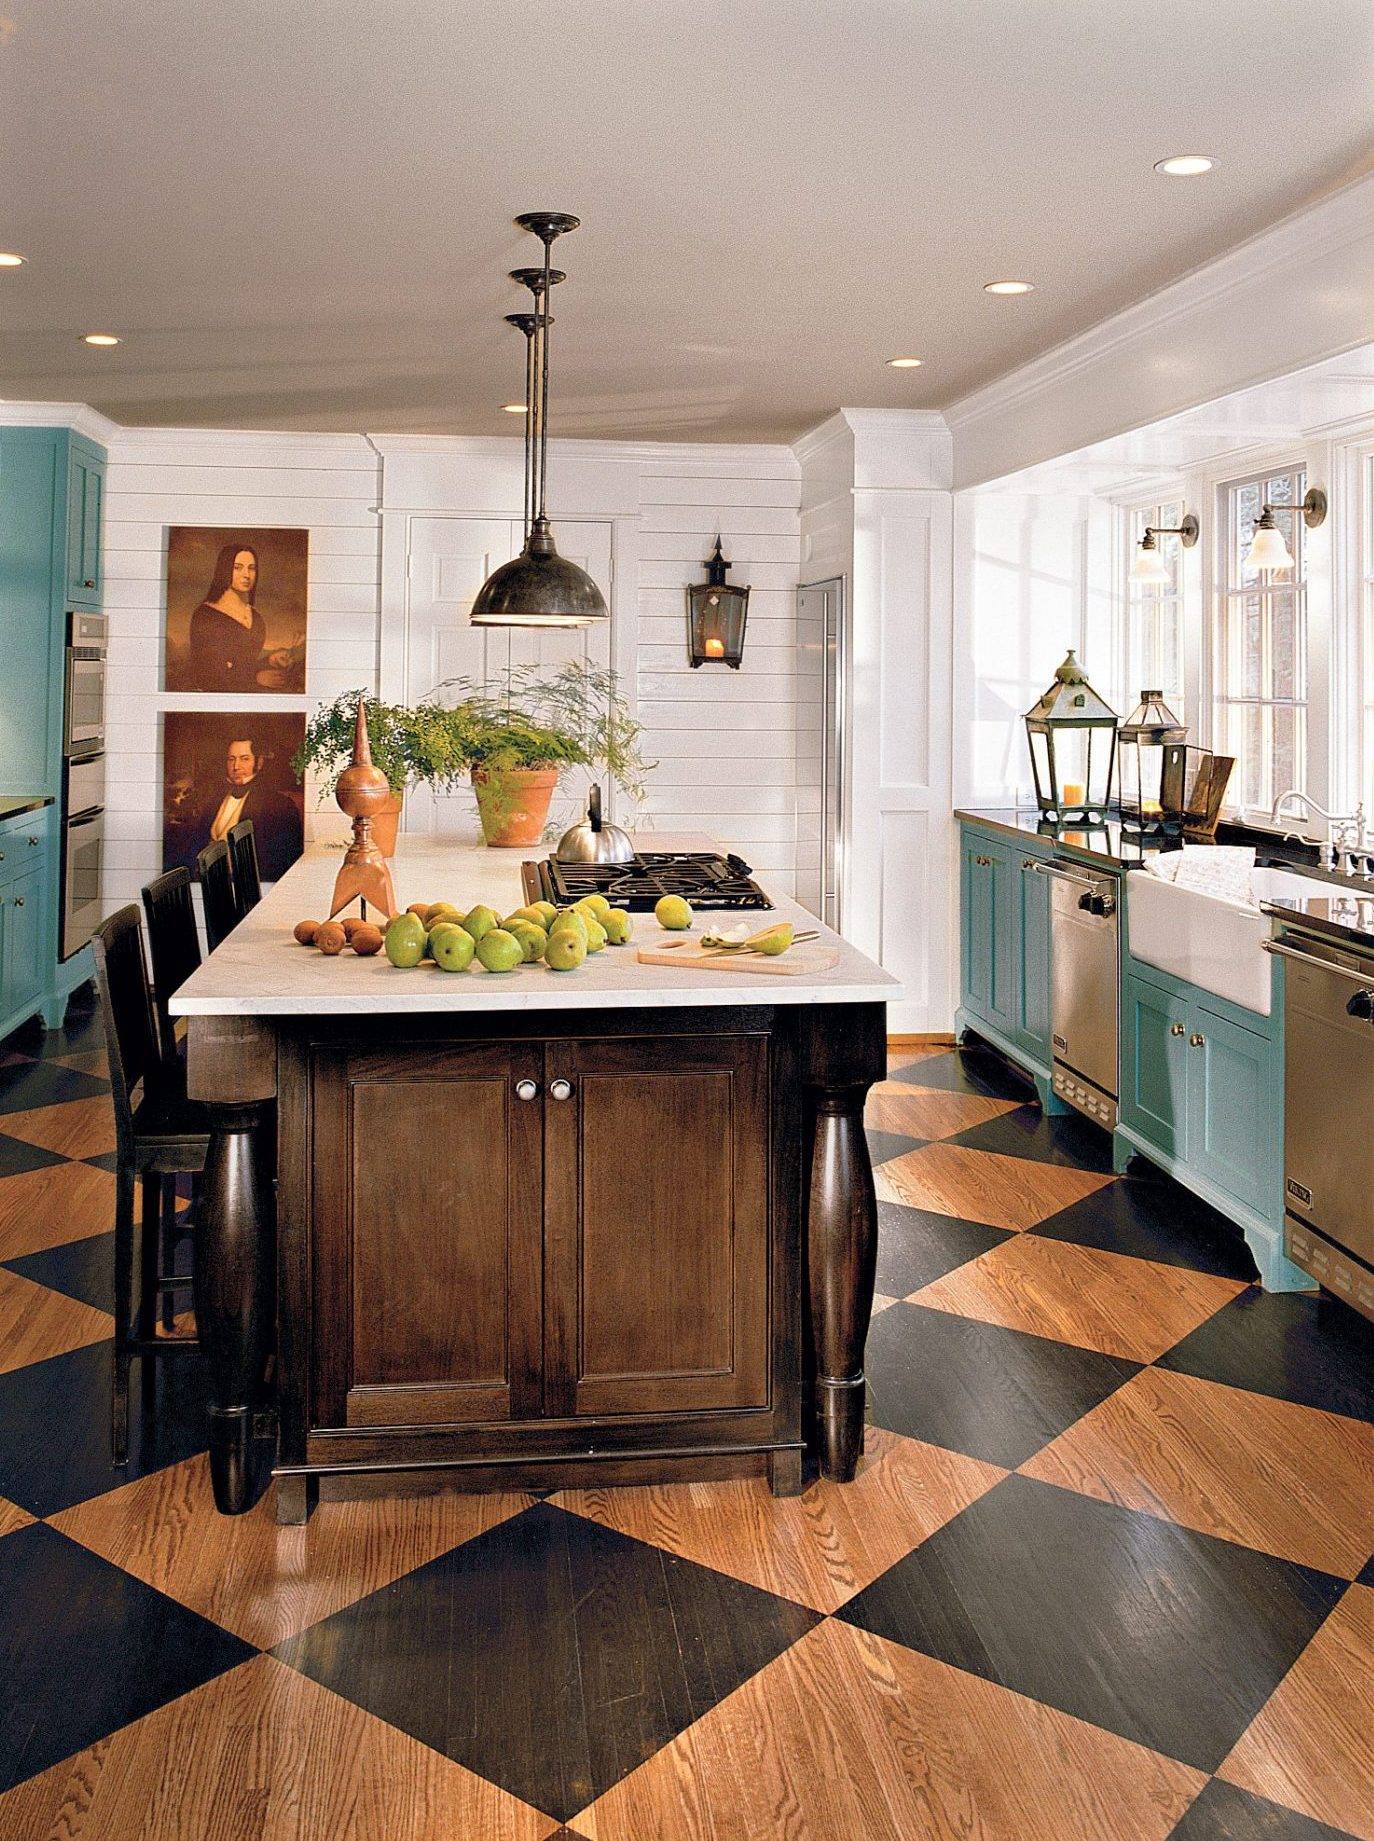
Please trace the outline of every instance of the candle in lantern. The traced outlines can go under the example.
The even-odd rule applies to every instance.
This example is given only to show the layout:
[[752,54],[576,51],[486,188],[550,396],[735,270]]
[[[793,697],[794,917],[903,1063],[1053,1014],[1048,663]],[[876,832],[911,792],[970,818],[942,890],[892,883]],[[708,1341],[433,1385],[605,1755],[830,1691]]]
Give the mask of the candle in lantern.
[[718,637],[707,637],[704,641],[703,650],[705,657],[719,659],[724,657],[724,641]]
[[1066,781],[1063,788],[1063,803],[1069,807],[1081,806],[1084,800],[1085,790],[1084,784],[1076,781]]

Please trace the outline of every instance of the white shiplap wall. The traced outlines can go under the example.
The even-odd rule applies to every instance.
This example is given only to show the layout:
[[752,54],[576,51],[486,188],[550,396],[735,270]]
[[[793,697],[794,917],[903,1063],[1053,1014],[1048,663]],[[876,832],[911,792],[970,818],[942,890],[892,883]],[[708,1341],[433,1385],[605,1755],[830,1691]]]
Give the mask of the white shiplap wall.
[[307,709],[357,684],[372,684],[376,670],[379,594],[378,458],[363,437],[253,435],[234,431],[123,431],[110,441],[106,499],[106,610],[111,620],[107,704],[107,819],[104,894],[107,909],[137,898],[141,885],[161,870],[161,713],[170,709],[234,709],[239,698],[162,692],[167,527],[177,525],[306,526],[310,531],[308,583],[310,618],[305,697],[263,696],[252,703],[263,712]]
[[[754,864],[781,893],[791,892],[795,860],[795,731],[799,716],[795,647],[795,591],[799,574],[799,473],[787,448],[677,447],[560,443],[560,482],[578,517],[614,517],[617,535],[615,617],[628,628],[616,652],[645,728],[645,753],[659,764],[651,776],[646,820],[660,830],[707,829]],[[204,431],[123,431],[108,440],[106,604],[111,620],[106,905],[128,902],[161,866],[161,712],[171,708],[233,708],[234,700],[161,691],[166,531],[173,524],[307,526],[310,534],[307,695],[254,700],[263,711],[306,709],[357,684],[377,685],[383,620],[404,619],[403,607],[382,581],[382,495],[394,490],[402,504],[461,516],[502,509],[513,488],[518,512],[518,443],[436,442],[385,466],[367,438]],[[702,573],[718,529],[735,579],[752,585],[743,670],[690,669],[686,649],[685,586]]]

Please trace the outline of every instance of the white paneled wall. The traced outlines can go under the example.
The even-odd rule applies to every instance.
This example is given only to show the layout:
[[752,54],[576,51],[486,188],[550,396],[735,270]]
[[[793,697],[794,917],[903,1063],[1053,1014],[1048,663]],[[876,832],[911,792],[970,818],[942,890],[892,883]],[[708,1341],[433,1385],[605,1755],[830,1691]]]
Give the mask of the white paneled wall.
[[[799,571],[799,472],[786,448],[558,443],[552,480],[555,513],[614,521],[616,660],[645,728],[645,755],[655,762],[644,819],[657,830],[707,830],[748,859],[780,892],[791,893],[795,860],[795,593]],[[306,696],[254,699],[261,711],[305,710],[359,684],[402,695],[387,679],[386,656],[406,617],[404,587],[383,576],[382,509],[403,523],[411,509],[473,517],[519,511],[519,443],[478,441],[380,442],[386,462],[366,438],[200,431],[123,431],[108,440],[106,603],[111,619],[106,904],[127,902],[161,866],[161,713],[168,709],[234,707],[236,699],[162,692],[166,530],[176,524],[308,527],[310,613]],[[688,666],[685,588],[702,570],[719,531],[734,579],[751,585],[748,635],[742,671]],[[326,806],[316,822],[337,831],[337,815]],[[308,792],[307,828],[318,808]]]
[[253,435],[229,431],[124,431],[110,442],[106,497],[106,607],[110,622],[107,747],[107,810],[105,894],[107,909],[137,898],[141,885],[161,870],[161,712],[170,709],[234,709],[241,698],[162,692],[167,527],[179,525],[309,528],[309,630],[306,697],[265,695],[252,701],[262,712],[304,710],[357,684],[373,684],[376,670],[379,595],[378,458],[363,437]]

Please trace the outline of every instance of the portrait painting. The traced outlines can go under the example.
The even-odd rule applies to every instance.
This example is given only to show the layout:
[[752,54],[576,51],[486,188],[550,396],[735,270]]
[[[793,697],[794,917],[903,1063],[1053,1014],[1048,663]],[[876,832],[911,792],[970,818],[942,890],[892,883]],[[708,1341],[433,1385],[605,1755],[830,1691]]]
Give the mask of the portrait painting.
[[184,866],[194,871],[198,852],[242,820],[252,821],[261,878],[264,882],[277,881],[300,855],[303,847],[303,791],[292,772],[291,759],[304,740],[305,715],[290,713],[170,711],[163,714],[163,869]]
[[304,694],[307,623],[308,530],[300,528],[189,527],[169,527],[166,565],[165,688],[170,691],[238,694]]

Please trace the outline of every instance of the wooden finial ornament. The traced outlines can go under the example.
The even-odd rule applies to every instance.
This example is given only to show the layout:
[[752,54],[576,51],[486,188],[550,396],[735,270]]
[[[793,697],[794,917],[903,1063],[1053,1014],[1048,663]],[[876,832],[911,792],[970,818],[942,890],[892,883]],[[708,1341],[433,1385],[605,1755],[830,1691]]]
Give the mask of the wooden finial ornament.
[[340,774],[336,787],[336,802],[353,821],[353,837],[336,880],[330,914],[331,919],[356,899],[360,900],[364,917],[369,902],[389,920],[398,910],[387,861],[372,837],[372,818],[392,795],[386,775],[373,764],[366,724],[365,696],[360,693],[357,708],[352,763]]

